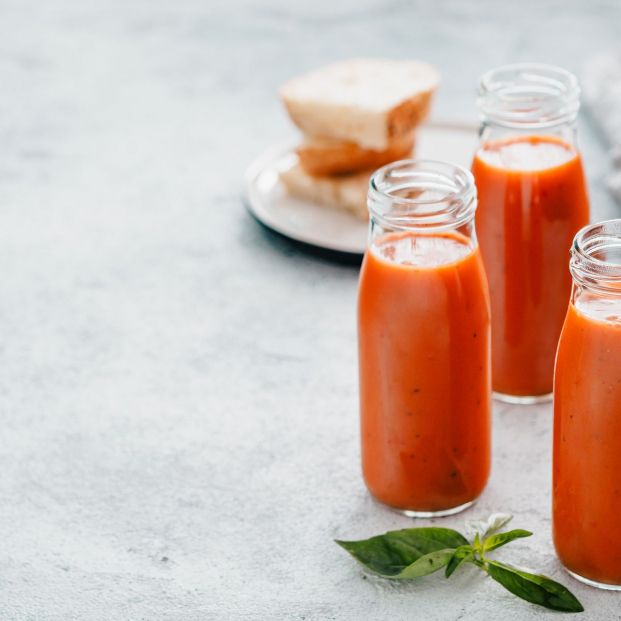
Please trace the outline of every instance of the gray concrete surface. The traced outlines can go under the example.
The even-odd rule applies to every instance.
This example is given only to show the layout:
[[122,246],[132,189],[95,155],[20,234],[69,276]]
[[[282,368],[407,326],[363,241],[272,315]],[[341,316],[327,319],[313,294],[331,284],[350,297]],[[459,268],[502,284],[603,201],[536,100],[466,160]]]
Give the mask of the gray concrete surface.
[[[359,474],[355,332],[356,269],[313,256],[260,228],[246,213],[239,197],[243,169],[259,151],[293,132],[276,100],[275,87],[290,75],[342,56],[365,55],[423,58],[438,65],[445,77],[435,114],[460,119],[474,117],[473,85],[484,68],[512,60],[557,62],[579,72],[584,57],[618,43],[621,8],[618,2],[378,2],[374,0],[221,2],[190,0],[1,0],[0,5],[0,415],[3,429],[0,461],[0,618],[4,620],[191,620],[532,619],[551,615],[518,600],[468,570],[449,582],[434,576],[413,584],[394,585],[367,577],[331,540],[335,537],[360,537],[413,523],[371,502]],[[494,470],[489,487],[475,509],[440,523],[461,526],[463,519],[501,510],[515,513],[514,525],[536,531],[534,537],[507,548],[504,558],[543,571],[568,583],[588,608],[582,619],[621,619],[621,596],[582,587],[561,572],[550,541],[550,407],[495,407]],[[607,164],[600,138],[583,115],[581,133],[595,216],[619,213],[601,186]]]

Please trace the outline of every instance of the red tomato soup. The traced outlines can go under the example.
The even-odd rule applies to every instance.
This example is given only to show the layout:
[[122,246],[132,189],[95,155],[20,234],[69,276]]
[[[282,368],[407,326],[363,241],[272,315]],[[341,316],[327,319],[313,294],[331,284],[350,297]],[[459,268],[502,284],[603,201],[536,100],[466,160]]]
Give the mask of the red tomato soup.
[[582,294],[576,303],[570,305],[559,345],[556,367],[554,393],[553,525],[554,541],[560,561],[571,571],[587,579],[602,583],[621,585],[621,442],[621,299],[609,300]]
[[385,504],[402,509],[418,511],[440,511],[460,506],[477,498],[484,488],[490,470],[490,324],[487,285],[478,247],[458,232],[431,234],[401,232],[382,235],[373,241],[366,254],[361,271],[359,295],[359,336],[362,460],[365,482],[372,495]]
[[478,192],[479,204],[476,214],[476,227],[490,288],[492,315],[492,365],[493,389],[499,393],[520,396],[544,395],[552,391],[554,359],[571,289],[571,279],[567,269],[568,249],[576,232],[589,221],[589,208],[581,161],[574,147],[558,138],[542,136],[527,136],[483,143],[476,154],[472,168]]

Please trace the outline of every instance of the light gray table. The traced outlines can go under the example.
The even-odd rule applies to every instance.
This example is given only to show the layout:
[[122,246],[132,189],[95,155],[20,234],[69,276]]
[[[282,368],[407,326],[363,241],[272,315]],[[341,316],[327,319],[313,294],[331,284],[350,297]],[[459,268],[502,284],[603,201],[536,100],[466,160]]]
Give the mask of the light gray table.
[[[371,502],[359,475],[355,325],[357,269],[314,257],[259,227],[246,213],[239,197],[243,169],[260,150],[292,132],[274,92],[288,76],[337,58],[359,55],[423,58],[438,65],[445,77],[435,111],[443,118],[474,118],[474,82],[485,68],[513,60],[548,61],[579,71],[584,57],[618,42],[621,8],[617,2],[498,3],[494,2],[379,2],[372,0],[222,3],[194,0],[5,0],[0,3],[0,320],[0,414],[3,428],[0,456],[0,617],[4,620],[184,620],[535,619],[543,613],[467,570],[450,582],[434,576],[415,584],[395,585],[368,578],[331,540],[335,537],[362,537],[413,523]],[[515,526],[534,530],[536,536],[507,548],[504,558],[543,571],[568,583],[588,609],[583,619],[621,619],[621,596],[589,589],[569,579],[558,566],[550,540],[550,407],[495,407],[493,477],[476,509],[440,523],[460,527],[464,518],[501,510],[515,513]],[[581,135],[595,216],[618,214],[601,186],[606,163],[602,144],[583,116]]]

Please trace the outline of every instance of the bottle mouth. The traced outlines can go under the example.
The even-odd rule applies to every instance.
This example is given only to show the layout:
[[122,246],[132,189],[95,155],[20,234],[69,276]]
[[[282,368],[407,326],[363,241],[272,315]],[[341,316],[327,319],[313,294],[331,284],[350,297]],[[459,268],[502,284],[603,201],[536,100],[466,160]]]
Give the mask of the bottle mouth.
[[379,169],[373,174],[369,182],[368,207],[371,217],[378,223],[393,229],[428,228],[432,227],[437,230],[457,227],[473,218],[476,207],[476,191],[473,176],[467,169],[443,161],[410,159],[394,162]]
[[621,219],[614,219],[585,226],[576,234],[571,249],[570,270],[574,279],[581,285],[606,291],[621,294]]
[[478,104],[482,119],[505,127],[529,129],[550,127],[575,120],[580,106],[580,90],[577,78],[571,72],[555,66],[533,63],[523,63],[502,66],[485,73],[480,80],[478,98]]

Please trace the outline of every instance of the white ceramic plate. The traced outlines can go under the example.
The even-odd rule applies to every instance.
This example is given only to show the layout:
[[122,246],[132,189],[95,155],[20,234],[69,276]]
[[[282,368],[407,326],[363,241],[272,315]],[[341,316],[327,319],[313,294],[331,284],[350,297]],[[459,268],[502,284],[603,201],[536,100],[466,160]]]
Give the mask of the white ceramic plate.
[[[279,172],[295,164],[297,158],[291,145],[273,146],[258,157],[246,171],[244,186],[244,196],[247,207],[254,217],[268,227],[294,240],[329,250],[353,254],[363,254],[366,245],[368,224],[338,209],[291,197],[286,192],[279,179]],[[449,161],[469,168],[477,141],[477,130],[474,125],[442,122],[432,122],[420,128],[417,133],[415,153],[417,158]]]

